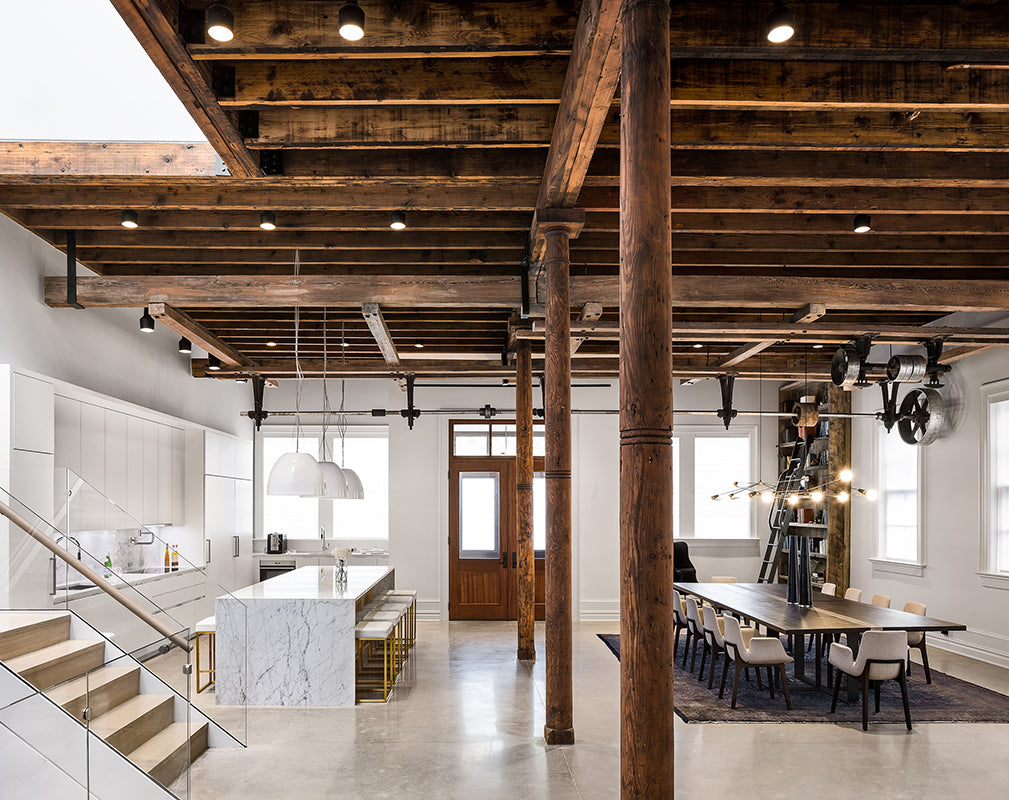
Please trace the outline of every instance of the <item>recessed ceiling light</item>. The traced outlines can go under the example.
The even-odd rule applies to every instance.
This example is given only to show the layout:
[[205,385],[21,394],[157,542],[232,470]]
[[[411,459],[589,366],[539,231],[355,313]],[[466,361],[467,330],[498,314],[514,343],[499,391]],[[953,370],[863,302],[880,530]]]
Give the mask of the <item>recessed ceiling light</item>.
[[135,229],[139,227],[138,216],[137,212],[132,210],[127,209],[122,211],[121,218],[121,225],[126,228],[131,229]]
[[206,31],[211,38],[218,42],[230,42],[234,37],[234,16],[230,9],[222,3],[215,3],[208,7],[205,15]]
[[421,342],[415,342],[414,345],[415,348],[419,348],[420,349],[424,348],[424,344]]
[[269,230],[271,231],[276,229],[276,216],[274,212],[270,211],[262,211],[260,217],[259,227],[264,230]]
[[825,346],[822,344],[815,344],[811,346],[814,349],[821,349]]
[[349,2],[340,8],[338,17],[339,23],[339,34],[345,39],[351,41],[358,41],[363,37],[364,33],[365,14],[356,2]]
[[266,342],[266,346],[269,347],[276,347],[277,343],[276,342],[271,340]]
[[694,344],[693,345],[693,349],[699,349],[703,348],[703,344],[701,343],[696,343]]
[[767,39],[773,43],[782,43],[791,39],[794,34],[795,13],[785,0],[776,0],[774,8],[767,17]]

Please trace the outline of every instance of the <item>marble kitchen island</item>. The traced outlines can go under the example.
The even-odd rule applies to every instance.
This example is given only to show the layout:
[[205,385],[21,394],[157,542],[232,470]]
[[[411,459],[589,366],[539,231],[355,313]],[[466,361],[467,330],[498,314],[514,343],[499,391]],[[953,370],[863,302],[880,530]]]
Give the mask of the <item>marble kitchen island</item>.
[[336,583],[336,566],[312,566],[299,568],[216,599],[216,703],[224,705],[323,706],[347,706],[355,704],[355,611],[373,596],[395,587],[395,570],[387,566],[348,566],[346,584]]

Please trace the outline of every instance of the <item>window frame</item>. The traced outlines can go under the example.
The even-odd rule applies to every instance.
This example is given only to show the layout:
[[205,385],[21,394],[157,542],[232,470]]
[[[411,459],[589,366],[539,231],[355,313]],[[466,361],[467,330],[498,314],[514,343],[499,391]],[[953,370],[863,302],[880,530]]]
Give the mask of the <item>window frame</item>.
[[[979,576],[983,585],[990,588],[1009,589],[1009,570],[999,570],[1000,543],[998,539],[995,491],[992,459],[996,456],[992,443],[991,409],[996,404],[1009,401],[1009,377],[987,383],[981,386],[980,411],[981,442],[980,453],[980,519]],[[1009,535],[1006,544],[1009,548]]]
[[[722,547],[725,543],[738,543],[759,542],[758,528],[761,510],[766,507],[746,497],[736,502],[744,502],[749,505],[748,524],[749,532],[747,536],[717,537],[697,537],[695,529],[696,512],[695,501],[695,452],[694,443],[697,438],[746,438],[749,450],[749,472],[751,482],[760,472],[760,454],[755,444],[758,439],[758,424],[733,424],[729,430],[710,425],[673,425],[673,438],[678,441],[674,450],[679,457],[673,467],[674,495],[678,495],[679,502],[674,504],[674,514],[678,511],[679,521],[674,520],[674,539],[685,541],[698,546]],[[680,467],[688,459],[691,467],[688,480],[684,481],[680,478],[688,472]],[[731,480],[727,480],[724,490],[731,490]]]
[[927,564],[925,556],[926,534],[926,516],[924,512],[924,501],[925,469],[924,448],[899,441],[904,447],[914,447],[916,476],[915,483],[915,559],[898,559],[885,554],[886,495],[884,453],[882,445],[884,435],[900,438],[896,426],[888,433],[881,423],[874,433],[872,445],[872,458],[874,481],[878,490],[878,499],[873,505],[873,554],[869,559],[874,573],[887,573],[922,577]]

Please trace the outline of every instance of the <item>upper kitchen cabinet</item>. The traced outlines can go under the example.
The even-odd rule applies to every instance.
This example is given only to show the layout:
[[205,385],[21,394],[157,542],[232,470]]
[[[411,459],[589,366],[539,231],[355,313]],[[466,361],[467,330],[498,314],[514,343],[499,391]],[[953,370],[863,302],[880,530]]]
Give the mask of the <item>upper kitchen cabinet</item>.
[[50,454],[54,453],[54,435],[52,422],[54,414],[54,391],[51,383],[15,372],[13,376],[13,432],[12,443],[14,449]]

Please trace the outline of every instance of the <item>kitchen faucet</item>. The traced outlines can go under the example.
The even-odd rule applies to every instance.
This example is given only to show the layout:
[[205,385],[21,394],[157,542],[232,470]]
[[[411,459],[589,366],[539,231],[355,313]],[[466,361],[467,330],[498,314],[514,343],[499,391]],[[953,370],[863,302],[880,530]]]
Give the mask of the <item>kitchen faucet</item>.
[[320,537],[322,541],[322,552],[328,552],[329,549],[327,540],[326,539],[326,529],[324,525],[320,525]]

